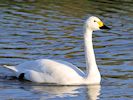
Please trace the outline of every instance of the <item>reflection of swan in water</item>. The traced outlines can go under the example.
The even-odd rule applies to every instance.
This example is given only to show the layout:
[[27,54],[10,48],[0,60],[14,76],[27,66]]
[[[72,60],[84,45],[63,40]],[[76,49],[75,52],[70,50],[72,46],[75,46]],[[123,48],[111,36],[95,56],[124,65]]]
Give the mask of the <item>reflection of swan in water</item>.
[[40,97],[38,98],[41,100],[45,100],[50,98],[54,98],[58,99],[63,98],[67,97],[65,98],[71,98],[69,99],[74,98],[75,100],[75,98],[79,99],[80,98],[85,98],[87,100],[97,100],[99,95],[100,95],[100,91],[101,87],[100,85],[96,85],[84,86],[37,86],[39,85],[35,86],[28,86],[27,88],[27,84],[25,88],[24,86],[24,89],[33,93],[38,94],[39,94]]
[[99,98],[101,87],[100,85],[91,85],[89,86],[88,87],[88,100],[97,100]]
[[53,98],[58,97],[60,97],[58,98],[63,97],[61,98],[69,96],[70,97],[76,96],[77,92],[78,93],[77,89],[80,87],[77,86],[32,86],[31,89],[31,91],[41,94],[46,94],[49,96],[44,95],[46,96],[42,96],[40,97],[45,99],[48,98]]

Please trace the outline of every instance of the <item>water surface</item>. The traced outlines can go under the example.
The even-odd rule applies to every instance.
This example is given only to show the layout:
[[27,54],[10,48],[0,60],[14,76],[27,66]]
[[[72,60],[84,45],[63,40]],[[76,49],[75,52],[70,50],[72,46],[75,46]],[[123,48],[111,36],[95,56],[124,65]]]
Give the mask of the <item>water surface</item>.
[[57,58],[63,60],[70,62],[82,69],[85,70],[84,44],[83,43],[83,26],[84,22],[88,17],[93,15],[101,18],[112,30],[106,31],[98,31],[93,34],[93,40],[97,63],[101,73],[102,79],[101,86],[97,85],[91,86],[51,86],[42,84],[38,84],[27,82],[20,82],[17,80],[6,80],[2,78],[4,71],[2,68],[0,71],[1,75],[0,82],[0,98],[3,100],[42,100],[51,99],[61,100],[59,99],[68,100],[98,100],[131,100],[133,97],[132,95],[133,91],[133,79],[132,75],[133,71],[133,25],[132,26],[133,20],[133,0],[121,0],[121,2],[116,0],[108,1],[110,0],[80,0],[76,1],[68,0],[55,1],[43,0],[1,0],[0,3],[0,66],[7,65],[16,65],[27,61],[44,58],[57,59]]

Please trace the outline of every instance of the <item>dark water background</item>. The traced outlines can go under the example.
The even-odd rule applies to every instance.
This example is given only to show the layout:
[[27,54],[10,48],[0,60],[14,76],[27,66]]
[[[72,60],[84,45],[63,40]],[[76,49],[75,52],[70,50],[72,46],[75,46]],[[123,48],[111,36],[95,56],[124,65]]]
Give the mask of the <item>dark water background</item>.
[[[86,19],[90,16],[98,16],[112,29],[108,31],[99,31],[94,33],[93,38],[94,47],[98,66],[102,75],[102,79],[101,86],[97,85],[93,86],[49,86],[42,84],[38,84],[27,82],[20,82],[17,80],[6,80],[0,77],[0,100],[48,100],[46,99],[55,100],[129,100],[133,99],[133,1],[131,0],[70,0],[1,0],[0,3],[0,66],[7,65],[16,65],[25,62],[25,61],[43,58],[58,59],[64,60],[72,63],[85,71],[84,43],[83,45],[83,24]],[[4,72],[1,68],[0,73],[1,77]]]

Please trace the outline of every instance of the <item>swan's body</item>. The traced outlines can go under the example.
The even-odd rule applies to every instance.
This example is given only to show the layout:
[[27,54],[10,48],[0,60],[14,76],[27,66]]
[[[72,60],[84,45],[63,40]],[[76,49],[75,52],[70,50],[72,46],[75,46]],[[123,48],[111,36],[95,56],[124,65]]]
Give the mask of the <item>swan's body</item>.
[[19,77],[32,81],[32,82],[43,83],[52,83],[64,85],[73,85],[90,84],[100,84],[101,78],[95,59],[94,51],[93,50],[92,37],[92,33],[94,30],[98,30],[101,28],[108,28],[106,27],[105,27],[99,18],[91,16],[86,22],[85,27],[84,39],[85,37],[85,44],[86,62],[87,72],[85,73],[78,68],[72,64],[65,61],[55,60],[45,59],[41,59],[33,61],[26,62],[17,66],[4,66],[4,67],[9,69],[13,72],[16,77],[21,78]]

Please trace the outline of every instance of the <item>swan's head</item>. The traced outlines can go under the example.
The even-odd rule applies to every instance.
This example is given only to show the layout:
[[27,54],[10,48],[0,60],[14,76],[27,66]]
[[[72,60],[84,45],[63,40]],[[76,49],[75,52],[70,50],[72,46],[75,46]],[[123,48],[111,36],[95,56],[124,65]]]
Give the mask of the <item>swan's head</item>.
[[91,30],[94,31],[102,29],[111,29],[104,25],[104,24],[98,17],[92,16],[88,18],[85,24],[86,28]]

